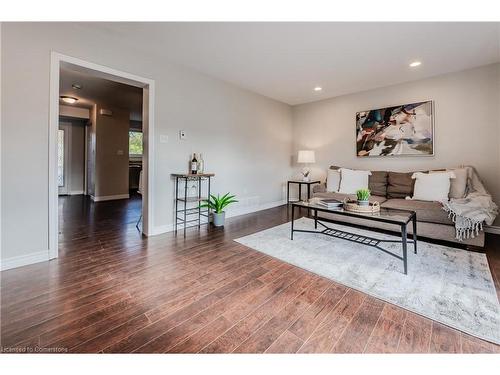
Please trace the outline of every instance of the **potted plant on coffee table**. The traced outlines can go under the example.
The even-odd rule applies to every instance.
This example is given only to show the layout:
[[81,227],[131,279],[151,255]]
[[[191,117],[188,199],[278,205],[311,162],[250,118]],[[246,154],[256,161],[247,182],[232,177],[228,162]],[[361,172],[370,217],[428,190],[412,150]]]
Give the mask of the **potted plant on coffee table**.
[[360,189],[356,191],[357,200],[357,204],[360,206],[368,206],[369,204],[369,200],[371,193],[369,189]]
[[219,194],[216,196],[211,194],[208,200],[203,201],[203,203],[199,206],[203,208],[208,208],[213,210],[213,222],[214,226],[219,227],[224,225],[225,219],[225,212],[224,210],[229,204],[239,202],[234,199],[236,195],[230,195],[230,193],[227,193],[221,197]]

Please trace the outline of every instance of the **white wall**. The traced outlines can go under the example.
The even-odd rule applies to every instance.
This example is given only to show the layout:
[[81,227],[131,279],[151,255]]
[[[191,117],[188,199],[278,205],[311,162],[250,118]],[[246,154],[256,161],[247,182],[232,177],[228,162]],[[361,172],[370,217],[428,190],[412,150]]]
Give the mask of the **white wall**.
[[[189,153],[203,152],[207,171],[216,173],[213,186],[213,192],[233,192],[243,201],[265,205],[282,200],[282,185],[291,172],[289,160],[291,152],[291,110],[289,106],[190,70],[178,67],[136,50],[136,46],[114,35],[97,30],[83,32],[78,24],[60,23],[4,23],[1,30],[2,148],[2,259],[14,263],[12,259],[39,259],[48,246],[48,136],[50,52],[54,51],[149,78],[154,79],[156,86],[156,105],[155,122],[157,138],[155,146],[156,180],[153,187],[157,193],[153,225],[159,230],[169,229],[172,219],[173,185],[169,173],[186,171]],[[187,132],[187,140],[178,141],[178,132],[181,128]],[[168,135],[168,143],[159,143],[159,135]]]
[[[500,63],[456,73],[448,74],[428,79],[367,91],[293,107],[293,126],[294,152],[303,148],[316,150],[317,162],[313,171],[313,176],[324,178],[328,166],[332,164],[356,168],[403,171],[457,166],[463,164],[472,165],[476,167],[482,180],[496,201],[500,205],[500,161],[499,157],[500,121],[498,114],[500,95]],[[355,115],[357,111],[378,108],[389,105],[409,103],[428,99],[435,100],[435,157],[360,158],[356,157],[355,138]]]

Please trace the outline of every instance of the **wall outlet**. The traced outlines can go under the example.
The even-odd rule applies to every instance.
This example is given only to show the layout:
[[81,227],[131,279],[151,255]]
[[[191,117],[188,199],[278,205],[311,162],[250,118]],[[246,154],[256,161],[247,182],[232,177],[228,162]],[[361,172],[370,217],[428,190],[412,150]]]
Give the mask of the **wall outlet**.
[[124,155],[124,151],[122,150],[117,150],[117,155]]
[[187,136],[186,137],[186,132],[184,130],[180,130],[179,133],[179,139],[181,140],[185,140]]
[[160,143],[167,143],[168,141],[168,135],[160,134],[159,140],[160,138]]

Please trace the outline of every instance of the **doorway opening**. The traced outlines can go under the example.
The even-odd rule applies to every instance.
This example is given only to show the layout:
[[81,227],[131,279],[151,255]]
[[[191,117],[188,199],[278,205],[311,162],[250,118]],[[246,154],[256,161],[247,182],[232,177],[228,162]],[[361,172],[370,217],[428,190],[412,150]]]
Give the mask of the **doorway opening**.
[[151,235],[153,211],[152,164],[153,145],[154,81],[53,52],[51,64],[51,96],[49,154],[49,259],[58,257],[60,242],[81,235],[85,236],[104,227],[108,231],[114,228],[135,226],[139,232],[145,235]]

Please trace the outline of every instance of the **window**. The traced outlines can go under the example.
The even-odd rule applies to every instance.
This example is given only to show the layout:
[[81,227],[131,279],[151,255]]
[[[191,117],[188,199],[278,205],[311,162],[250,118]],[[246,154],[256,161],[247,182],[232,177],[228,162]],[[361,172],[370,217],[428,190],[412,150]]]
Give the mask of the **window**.
[[129,131],[129,155],[132,156],[142,156],[143,152],[143,133],[138,131]]

